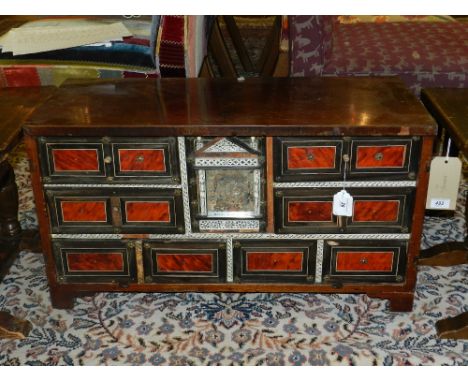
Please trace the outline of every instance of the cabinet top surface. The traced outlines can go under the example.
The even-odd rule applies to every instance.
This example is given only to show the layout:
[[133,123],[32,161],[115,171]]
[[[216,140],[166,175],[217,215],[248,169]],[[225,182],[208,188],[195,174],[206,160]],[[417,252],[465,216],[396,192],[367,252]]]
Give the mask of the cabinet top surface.
[[436,129],[434,121],[421,104],[405,87],[401,81],[394,77],[354,78],[281,78],[236,80],[230,79],[164,79],[158,80],[134,79],[70,85],[58,89],[55,94],[32,115],[25,126],[27,133],[34,135],[126,135],[133,134],[153,136],[184,135],[247,135],[433,135]]

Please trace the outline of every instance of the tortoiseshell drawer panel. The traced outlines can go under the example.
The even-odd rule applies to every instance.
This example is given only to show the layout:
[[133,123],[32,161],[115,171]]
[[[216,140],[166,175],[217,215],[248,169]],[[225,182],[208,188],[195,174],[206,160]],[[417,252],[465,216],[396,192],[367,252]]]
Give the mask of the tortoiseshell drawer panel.
[[70,191],[52,191],[48,190],[46,193],[53,233],[68,232],[66,233],[81,232],[98,232],[109,233],[113,231],[113,222],[111,202],[111,198],[101,193],[94,193],[87,190],[82,192]]
[[235,275],[241,281],[264,282],[284,281],[287,282],[313,282],[312,274],[314,276],[316,243],[315,242],[279,241],[246,241],[234,242],[234,259]]
[[383,232],[401,232],[405,233],[410,231],[411,225],[411,214],[413,209],[414,199],[414,189],[410,188],[381,188],[373,190],[358,188],[354,188],[347,191],[353,196],[353,216],[346,218],[346,231],[352,233],[358,233],[363,231],[376,233]]
[[112,148],[114,171],[114,177],[119,180],[126,178],[133,179],[150,178],[154,181],[172,183],[179,181],[178,162],[177,158],[176,139],[171,137],[167,138],[153,138],[145,140],[141,139],[122,139],[114,138],[111,143]]
[[333,215],[333,194],[338,190],[326,189],[321,190],[313,189],[277,189],[275,192],[275,227],[277,233],[300,233],[321,232],[328,233],[339,232],[336,216]]
[[343,166],[342,167],[343,142],[339,139],[335,139],[325,140],[309,138],[279,137],[274,139],[275,165],[275,181],[291,181],[308,180],[312,177],[317,180],[328,179],[341,179]]
[[142,201],[138,200],[126,200],[124,203],[125,219],[127,223],[149,223],[153,222],[160,223],[169,223],[171,220],[171,206],[169,201],[154,201],[146,200]]
[[196,242],[190,241],[174,242],[148,241],[144,243],[144,257],[146,282],[198,282],[202,283],[209,282],[225,282],[226,274],[226,252],[224,243],[216,241],[210,241]]
[[76,223],[80,222],[87,223],[103,223],[108,222],[108,199],[100,200],[95,199],[87,200],[59,200],[60,206],[57,206],[63,223],[69,223],[71,222]]
[[354,252],[352,251],[348,252],[344,250],[342,251],[338,250],[336,253],[336,272],[368,272],[366,271],[374,272],[389,272],[393,269],[394,251],[371,251]]
[[119,171],[122,172],[149,172],[162,173],[166,172],[166,166],[164,153],[164,149],[118,149]]
[[354,200],[354,212],[352,220],[354,222],[398,222],[400,204],[399,200]]
[[134,249],[122,242],[118,241],[55,241],[53,245],[59,277],[59,281],[74,282],[112,282],[117,281],[128,282],[136,280],[135,261],[135,256]]
[[78,181],[82,181],[87,178],[96,179],[106,177],[106,172],[104,158],[104,145],[95,139],[82,139],[64,140],[50,139],[40,144],[42,172],[45,177],[58,178],[69,177]]
[[330,240],[324,242],[324,250],[323,273],[325,281],[333,279],[350,280],[354,282],[382,281],[383,282],[402,282],[405,274],[407,243],[403,241],[376,241],[372,242],[368,241],[340,240],[336,241]]
[[415,175],[417,171],[417,160],[419,152],[419,142],[412,139],[378,138],[356,138],[351,141],[350,179],[357,178],[364,178],[370,176],[377,176],[395,178],[415,179]]
[[170,189],[166,190],[134,192],[119,196],[119,211],[121,222],[122,230],[128,232],[157,233],[167,234],[168,233],[184,233],[183,203],[180,190]]

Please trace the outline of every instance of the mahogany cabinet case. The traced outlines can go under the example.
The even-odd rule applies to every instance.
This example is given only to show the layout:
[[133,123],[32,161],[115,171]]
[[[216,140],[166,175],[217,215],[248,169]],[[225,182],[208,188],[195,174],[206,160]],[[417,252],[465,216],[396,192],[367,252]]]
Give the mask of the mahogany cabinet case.
[[[29,118],[24,128],[32,172],[34,190],[53,306],[60,308],[71,308],[75,296],[105,291],[151,292],[158,291],[278,292],[365,293],[373,297],[389,299],[392,310],[411,310],[428,180],[427,170],[437,126],[418,100],[394,77],[372,78],[300,78],[232,80],[228,79],[194,79],[126,80],[63,86]],[[352,196],[352,216],[335,216],[333,208],[334,195],[344,189]]]

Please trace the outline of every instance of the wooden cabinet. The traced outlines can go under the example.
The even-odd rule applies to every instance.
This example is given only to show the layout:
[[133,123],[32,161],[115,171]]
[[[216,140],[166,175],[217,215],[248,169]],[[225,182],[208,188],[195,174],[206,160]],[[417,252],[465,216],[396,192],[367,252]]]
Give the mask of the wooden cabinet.
[[[416,273],[414,262],[418,255],[427,182],[427,166],[431,153],[435,124],[419,103],[396,78],[298,78],[238,81],[201,79],[145,81],[129,80],[106,84],[73,85],[62,88],[30,118],[25,128],[27,145],[32,164],[33,182],[53,304],[57,307],[70,307],[75,296],[101,291],[194,291],[364,293],[390,299],[392,309],[411,310]],[[353,216],[336,216],[333,212],[333,196],[344,188],[353,196]]]

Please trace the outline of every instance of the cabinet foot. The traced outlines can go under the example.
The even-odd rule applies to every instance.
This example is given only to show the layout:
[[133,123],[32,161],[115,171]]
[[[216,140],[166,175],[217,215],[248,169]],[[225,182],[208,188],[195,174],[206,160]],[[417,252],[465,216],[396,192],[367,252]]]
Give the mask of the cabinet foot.
[[391,312],[410,312],[413,308],[414,296],[413,292],[403,292],[399,293],[388,293],[367,295],[372,298],[386,299],[389,300],[390,305],[389,307]]
[[69,293],[64,293],[60,291],[56,290],[51,290],[50,295],[53,308],[60,309],[73,309],[74,305],[74,300],[76,296]]
[[4,311],[0,311],[0,339],[23,339],[27,337],[29,333],[32,328],[32,324],[28,321],[19,319]]

